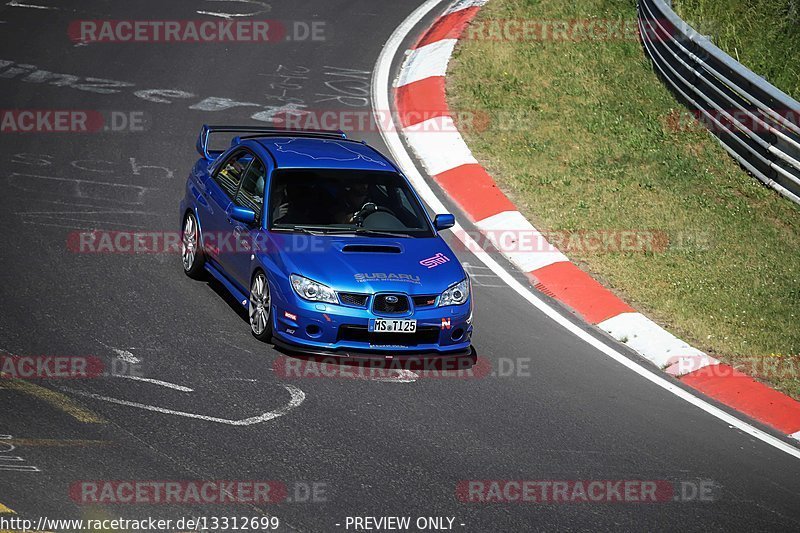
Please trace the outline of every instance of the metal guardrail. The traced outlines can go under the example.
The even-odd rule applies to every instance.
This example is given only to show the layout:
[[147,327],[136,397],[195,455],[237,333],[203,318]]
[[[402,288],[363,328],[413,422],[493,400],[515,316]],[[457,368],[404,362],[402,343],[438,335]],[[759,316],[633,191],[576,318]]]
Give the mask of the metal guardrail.
[[679,17],[664,0],[638,0],[638,21],[642,42],[655,67],[666,81],[694,111],[696,117],[710,129],[728,153],[757,178],[796,203],[800,204],[800,103],[749,70],[697,32]]

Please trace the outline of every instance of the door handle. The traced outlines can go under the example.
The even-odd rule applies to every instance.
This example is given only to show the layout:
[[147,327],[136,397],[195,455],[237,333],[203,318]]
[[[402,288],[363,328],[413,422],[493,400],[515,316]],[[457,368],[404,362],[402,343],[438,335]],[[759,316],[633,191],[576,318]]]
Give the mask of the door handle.
[[233,231],[234,237],[239,243],[242,249],[249,251],[251,249],[250,244],[248,240],[244,234],[243,236],[243,228],[240,226],[236,226]]

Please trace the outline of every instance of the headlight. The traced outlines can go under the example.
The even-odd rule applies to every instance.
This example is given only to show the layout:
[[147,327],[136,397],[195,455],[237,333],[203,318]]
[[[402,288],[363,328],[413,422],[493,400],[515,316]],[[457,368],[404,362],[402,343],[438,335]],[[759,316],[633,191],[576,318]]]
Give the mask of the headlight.
[[439,306],[458,305],[465,303],[469,296],[470,286],[468,277],[463,280],[451,286],[443,292],[440,298]]
[[296,274],[291,274],[290,279],[292,286],[298,295],[302,298],[311,301],[316,301],[336,304],[338,302],[335,293],[330,287]]

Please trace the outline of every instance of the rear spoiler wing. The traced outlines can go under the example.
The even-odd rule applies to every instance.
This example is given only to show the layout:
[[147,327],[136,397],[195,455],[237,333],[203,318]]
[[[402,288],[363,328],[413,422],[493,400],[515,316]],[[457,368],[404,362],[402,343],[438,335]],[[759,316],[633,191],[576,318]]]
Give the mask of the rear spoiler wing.
[[209,151],[209,143],[211,134],[220,133],[245,133],[245,137],[235,136],[232,140],[231,145],[238,144],[241,139],[255,138],[271,136],[304,137],[347,139],[346,133],[340,130],[317,130],[309,129],[295,130],[277,127],[211,125],[203,124],[196,143],[196,148],[199,154],[207,160],[213,160],[220,155],[222,151]]

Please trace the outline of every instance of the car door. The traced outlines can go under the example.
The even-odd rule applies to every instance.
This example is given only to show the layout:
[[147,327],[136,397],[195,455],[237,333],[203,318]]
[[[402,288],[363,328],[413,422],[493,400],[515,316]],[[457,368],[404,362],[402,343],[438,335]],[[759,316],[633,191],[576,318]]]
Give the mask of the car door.
[[241,222],[232,221],[232,231],[236,244],[236,249],[229,259],[228,269],[234,281],[246,292],[250,282],[252,257],[258,244],[263,244],[263,216],[267,170],[265,164],[257,157],[255,157],[242,178],[237,194],[234,199],[234,205],[253,210],[255,214],[255,222],[249,225]]
[[236,244],[233,234],[233,225],[229,219],[228,212],[238,191],[242,178],[253,159],[252,153],[242,150],[237,150],[230,154],[212,173],[206,182],[205,195],[208,201],[204,207],[206,212],[201,215],[204,250],[208,259],[218,267],[227,277],[231,277],[227,270],[231,255],[235,252]]

